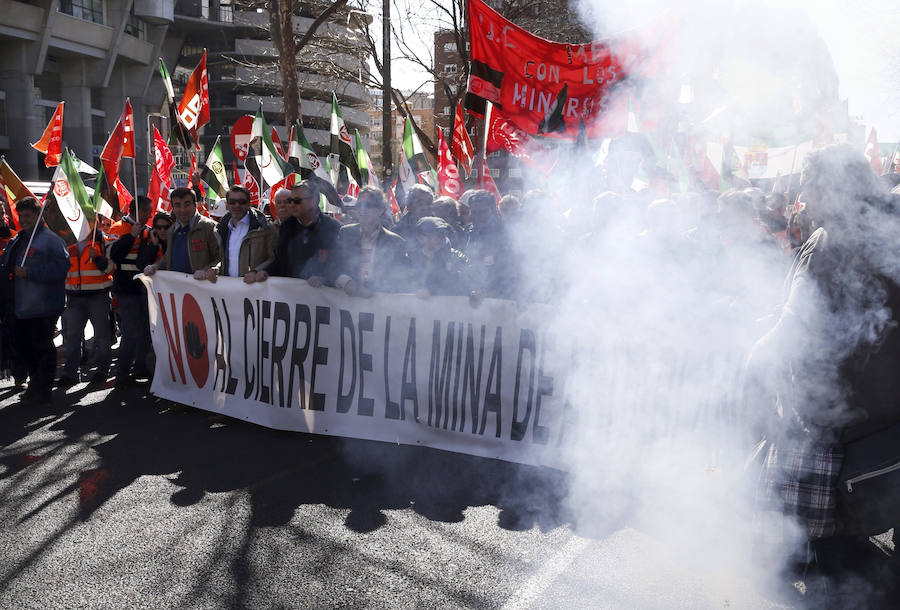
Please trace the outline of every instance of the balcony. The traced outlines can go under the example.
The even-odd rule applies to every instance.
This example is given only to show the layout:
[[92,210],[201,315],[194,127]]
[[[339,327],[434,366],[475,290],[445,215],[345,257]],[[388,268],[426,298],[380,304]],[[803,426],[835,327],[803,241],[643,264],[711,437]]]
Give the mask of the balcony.
[[134,15],[145,20],[150,23],[159,25],[173,22],[174,16],[175,0],[134,0]]

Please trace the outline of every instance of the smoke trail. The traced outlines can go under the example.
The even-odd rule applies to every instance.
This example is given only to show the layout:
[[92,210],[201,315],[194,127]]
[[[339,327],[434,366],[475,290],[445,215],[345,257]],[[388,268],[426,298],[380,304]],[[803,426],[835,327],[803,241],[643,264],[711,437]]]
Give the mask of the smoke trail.
[[[786,565],[804,558],[806,531],[791,519],[753,509],[761,466],[748,458],[775,414],[776,382],[786,363],[795,363],[794,401],[815,407],[813,421],[822,431],[849,423],[857,416],[849,406],[840,364],[862,346],[877,345],[892,328],[888,296],[872,269],[896,282],[900,277],[898,250],[882,248],[900,228],[892,209],[876,204],[885,197],[870,171],[863,174],[854,158],[838,155],[831,183],[822,184],[850,208],[832,218],[835,259],[828,296],[812,284],[786,333],[783,281],[792,261],[754,220],[754,203],[766,194],[753,190],[717,201],[714,195],[679,195],[655,202],[645,193],[600,194],[615,182],[601,180],[589,154],[575,150],[557,165],[569,169],[527,189],[545,189],[523,197],[522,220],[512,226],[525,275],[526,293],[539,300],[549,295],[557,314],[547,325],[569,356],[567,397],[577,415],[576,438],[568,446],[570,508],[580,529],[602,536],[628,524],[654,533],[695,569],[757,582],[772,595]],[[639,95],[671,100],[668,114],[695,125],[701,137],[715,137],[699,123],[715,109],[727,106],[732,136],[780,133],[796,138],[812,130],[811,117],[839,106],[837,73],[815,23],[798,7],[776,8],[762,4],[698,2],[671,10],[668,2],[580,4],[600,37],[627,30],[661,15],[683,29],[665,75],[655,81],[640,83]],[[639,153],[636,158],[624,155],[606,167],[630,178],[653,158]],[[760,535],[775,532],[782,538],[775,555],[761,556]],[[690,83],[695,95],[689,108],[676,102],[682,84]],[[744,365],[752,351],[759,369],[747,380]],[[836,309],[808,305],[838,302]],[[747,396],[748,381],[760,392]],[[754,344],[769,332],[768,338],[753,351]]]

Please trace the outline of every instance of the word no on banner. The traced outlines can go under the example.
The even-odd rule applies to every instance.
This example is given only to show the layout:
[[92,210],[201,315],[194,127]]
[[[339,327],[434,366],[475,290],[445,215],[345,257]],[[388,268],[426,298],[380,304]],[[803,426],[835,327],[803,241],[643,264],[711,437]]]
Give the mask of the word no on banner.
[[277,278],[246,286],[240,279],[224,277],[213,285],[176,272],[159,272],[151,278],[140,276],[147,287],[153,344],[157,357],[152,391],[156,396],[274,428],[423,446],[535,465],[559,466],[559,449],[569,417],[563,397],[564,380],[556,366],[553,343],[541,331],[540,321],[549,319],[549,308],[535,305],[520,313],[513,302],[489,299],[472,309],[465,298],[380,294],[371,299],[350,298],[337,289],[309,287],[305,281]]

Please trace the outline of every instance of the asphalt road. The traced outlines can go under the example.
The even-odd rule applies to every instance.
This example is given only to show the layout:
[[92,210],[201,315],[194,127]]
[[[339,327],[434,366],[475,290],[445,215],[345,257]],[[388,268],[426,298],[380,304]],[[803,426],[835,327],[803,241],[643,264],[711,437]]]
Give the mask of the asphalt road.
[[[840,602],[837,593],[800,595],[792,586],[776,595],[760,595],[751,580],[698,569],[652,533],[619,523],[601,532],[580,530],[560,498],[566,482],[562,473],[429,449],[275,431],[146,396],[144,388],[87,392],[85,385],[55,392],[54,405],[22,405],[7,380],[0,385],[0,608],[473,608],[709,608],[822,607],[825,601]],[[883,582],[898,580],[892,550],[867,545],[868,566],[854,588],[853,607],[879,607],[891,601],[880,593]]]

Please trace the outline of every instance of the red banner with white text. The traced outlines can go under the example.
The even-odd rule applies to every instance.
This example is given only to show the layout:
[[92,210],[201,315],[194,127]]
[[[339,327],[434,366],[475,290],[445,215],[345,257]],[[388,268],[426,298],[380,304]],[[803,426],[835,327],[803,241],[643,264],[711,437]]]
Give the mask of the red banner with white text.
[[469,0],[471,60],[466,107],[475,114],[484,115],[484,101],[491,101],[515,124],[529,134],[537,134],[542,121],[551,115],[554,103],[565,85],[567,89],[563,110],[564,130],[547,134],[572,139],[577,136],[580,116],[584,118],[590,138],[607,135],[616,122],[595,120],[617,107],[615,91],[628,86],[632,76],[648,76],[658,71],[662,55],[658,50],[668,44],[668,36],[663,32],[642,36],[643,40],[655,40],[656,49],[645,48],[634,40],[601,40],[583,44],[572,44],[548,41],[528,32],[503,17],[480,0]]

